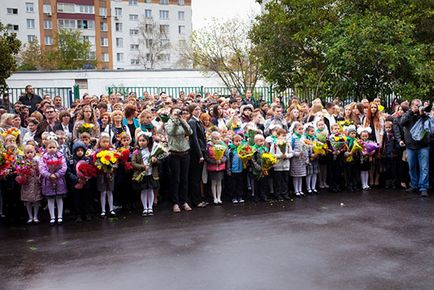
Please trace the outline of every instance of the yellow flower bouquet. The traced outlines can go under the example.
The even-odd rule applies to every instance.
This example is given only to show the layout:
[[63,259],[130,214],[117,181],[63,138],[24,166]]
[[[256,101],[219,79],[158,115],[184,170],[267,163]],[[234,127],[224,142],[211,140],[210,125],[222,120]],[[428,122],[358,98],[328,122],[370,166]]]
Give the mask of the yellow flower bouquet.
[[266,153],[263,153],[261,158],[262,160],[262,175],[260,176],[264,176],[268,175],[268,171],[276,164],[278,163],[278,160],[273,154],[265,152]]
[[95,126],[96,125],[88,123],[84,123],[78,127],[77,131],[80,133],[91,133],[92,129],[93,130]]
[[117,167],[118,169],[118,164],[119,158],[120,156],[118,152],[110,150],[103,150],[99,152],[98,152],[95,157],[95,164],[98,170],[104,173],[113,173],[113,172]]

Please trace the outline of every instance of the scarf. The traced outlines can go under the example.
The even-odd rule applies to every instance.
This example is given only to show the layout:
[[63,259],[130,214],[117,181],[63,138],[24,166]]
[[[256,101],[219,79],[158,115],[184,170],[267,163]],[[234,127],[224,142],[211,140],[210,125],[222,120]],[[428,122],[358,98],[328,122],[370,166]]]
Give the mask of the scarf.
[[152,134],[154,130],[154,126],[151,122],[150,124],[141,124],[140,127],[142,131],[147,132],[152,132]]
[[354,138],[347,136],[346,139],[347,137],[348,144],[348,148],[351,150],[354,144],[355,138]]

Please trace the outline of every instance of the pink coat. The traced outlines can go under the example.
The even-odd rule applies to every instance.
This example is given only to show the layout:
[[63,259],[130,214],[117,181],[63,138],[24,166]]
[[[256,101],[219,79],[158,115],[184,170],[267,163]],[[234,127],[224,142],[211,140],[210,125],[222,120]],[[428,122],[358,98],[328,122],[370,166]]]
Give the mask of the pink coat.
[[[67,168],[66,161],[62,153],[58,152],[54,156],[47,153],[43,154],[39,162],[39,170],[41,178],[42,188],[42,194],[47,197],[53,197],[59,195],[65,195],[67,192],[67,188],[65,178]],[[59,162],[60,166],[51,167],[50,169],[49,162]],[[54,173],[58,178],[54,181],[51,180],[50,177]]]
[[207,160],[207,170],[210,171],[224,171],[226,168],[226,154],[223,154],[223,157],[221,161],[220,159],[220,164],[218,164],[217,165],[216,160],[213,155],[212,148],[212,144],[208,144],[207,147],[206,162]]

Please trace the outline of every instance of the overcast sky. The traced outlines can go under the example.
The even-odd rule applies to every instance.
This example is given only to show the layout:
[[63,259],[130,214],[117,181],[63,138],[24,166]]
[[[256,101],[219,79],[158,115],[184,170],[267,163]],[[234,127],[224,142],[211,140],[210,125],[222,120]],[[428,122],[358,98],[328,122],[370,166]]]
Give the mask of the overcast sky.
[[244,18],[251,14],[252,16],[252,12],[256,12],[257,15],[260,11],[260,5],[255,2],[255,0],[192,0],[193,26],[194,31],[199,28],[205,26],[212,17],[229,19],[228,18],[242,17]]

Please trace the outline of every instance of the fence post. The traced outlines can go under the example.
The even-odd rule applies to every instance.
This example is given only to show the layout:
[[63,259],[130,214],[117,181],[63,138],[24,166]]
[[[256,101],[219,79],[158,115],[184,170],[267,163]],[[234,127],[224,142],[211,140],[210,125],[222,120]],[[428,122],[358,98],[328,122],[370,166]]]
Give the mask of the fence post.
[[203,98],[204,96],[204,88],[203,84],[200,88],[200,94]]
[[271,84],[269,88],[269,96],[271,101],[270,104],[272,102],[273,98],[273,85]]
[[75,100],[79,100],[80,98],[79,85],[74,85],[73,88],[74,94],[74,98]]

